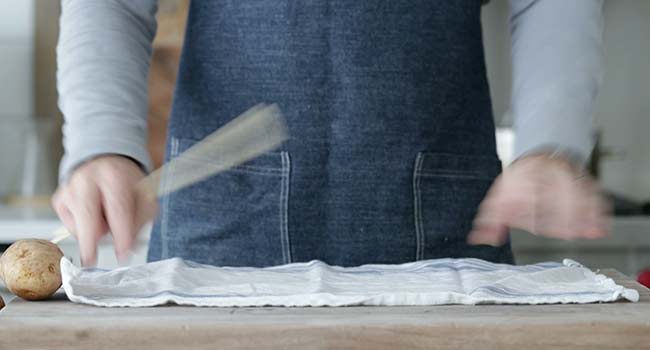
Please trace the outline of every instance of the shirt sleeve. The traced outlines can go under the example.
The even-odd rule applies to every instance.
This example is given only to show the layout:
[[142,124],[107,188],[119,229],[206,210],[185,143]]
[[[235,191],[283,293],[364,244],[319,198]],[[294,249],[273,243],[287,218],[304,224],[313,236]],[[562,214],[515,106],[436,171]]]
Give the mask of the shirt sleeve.
[[549,150],[555,153],[567,153],[573,155],[577,162],[584,164],[588,158],[593,146],[593,118],[595,99],[602,80],[603,53],[602,33],[603,29],[602,0],[511,0],[511,40],[513,68],[513,90],[511,104],[516,135],[515,148],[515,159],[530,153]]
[[146,146],[147,136],[147,79],[152,50],[152,43],[156,30],[157,0],[63,0],[60,21],[60,31],[57,49],[57,87],[59,95],[59,107],[64,116],[63,135],[64,154],[60,167],[60,179],[64,180],[73,169],[86,160],[104,154],[117,154],[127,156],[139,162],[144,169],[150,170],[150,161]]

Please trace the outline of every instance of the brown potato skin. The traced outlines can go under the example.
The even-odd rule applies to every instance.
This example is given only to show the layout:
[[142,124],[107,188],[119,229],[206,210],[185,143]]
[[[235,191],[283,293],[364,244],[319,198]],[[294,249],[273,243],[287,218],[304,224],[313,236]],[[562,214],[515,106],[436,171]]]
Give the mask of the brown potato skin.
[[2,298],[1,296],[0,298],[0,310],[2,310],[4,308],[5,304],[3,299]]
[[7,287],[11,292],[20,297],[29,300],[42,300],[47,298],[53,294],[61,285],[60,260],[63,256],[63,253],[57,245],[46,240],[38,239],[25,239],[13,243],[3,254],[0,258],[0,276],[4,281]]

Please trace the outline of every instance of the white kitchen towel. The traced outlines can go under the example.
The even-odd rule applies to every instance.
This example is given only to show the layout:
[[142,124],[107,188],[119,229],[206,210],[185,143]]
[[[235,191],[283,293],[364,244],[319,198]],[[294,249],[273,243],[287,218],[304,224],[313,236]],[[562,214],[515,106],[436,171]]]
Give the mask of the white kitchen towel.
[[176,258],[140,265],[109,270],[79,268],[64,258],[61,262],[63,287],[69,299],[74,302],[109,307],[144,307],[171,303],[183,305],[230,307],[237,306],[336,306],[359,305],[430,305],[453,304],[534,304],[610,302],[623,299],[635,302],[640,298],[636,290],[624,288],[605,276],[594,272],[567,258],[563,263],[550,262],[521,266],[492,263],[477,259],[437,259],[394,265],[368,265],[347,268],[328,265],[322,262],[295,263],[268,268],[218,267],[203,265]]

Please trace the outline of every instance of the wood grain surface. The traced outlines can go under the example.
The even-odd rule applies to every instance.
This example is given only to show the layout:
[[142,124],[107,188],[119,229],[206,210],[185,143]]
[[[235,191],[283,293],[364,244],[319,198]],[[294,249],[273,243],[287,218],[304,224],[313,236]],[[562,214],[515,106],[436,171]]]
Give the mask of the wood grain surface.
[[239,349],[304,348],[405,349],[645,349],[650,349],[650,291],[614,270],[602,271],[620,284],[639,290],[641,298],[639,303],[624,302],[578,305],[493,305],[471,306],[304,308],[205,308],[174,306],[147,308],[101,308],[70,303],[62,293],[52,300],[41,302],[12,301],[0,314],[0,349],[114,349]]

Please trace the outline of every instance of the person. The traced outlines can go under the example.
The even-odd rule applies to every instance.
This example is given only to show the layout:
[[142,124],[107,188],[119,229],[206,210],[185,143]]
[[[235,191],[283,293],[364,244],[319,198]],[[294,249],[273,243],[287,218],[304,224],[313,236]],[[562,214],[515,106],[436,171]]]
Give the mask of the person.
[[[177,257],[214,265],[265,266],[317,259],[344,267],[378,262],[390,264],[445,257],[473,257],[501,263],[514,263],[507,230],[514,227],[541,235],[565,239],[601,237],[607,233],[607,208],[594,181],[581,170],[590,152],[594,103],[602,73],[602,0],[511,0],[513,89],[511,105],[517,137],[515,161],[503,171],[495,150],[495,131],[485,66],[480,18],[482,1],[361,1],[217,0],[191,2],[168,133],[167,160],[174,157],[248,108],[261,102],[277,103],[285,113],[291,138],[278,150],[162,198],[150,240],[149,261]],[[133,245],[136,232],[133,186],[151,169],[146,150],[147,73],[156,27],[156,0],[63,0],[58,55],[59,106],[65,117],[61,183],[52,202],[64,225],[78,238],[83,265],[95,264],[98,238],[111,232],[117,257],[122,259]]]

